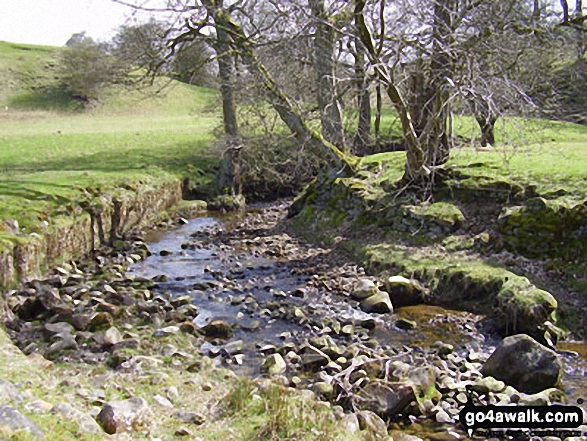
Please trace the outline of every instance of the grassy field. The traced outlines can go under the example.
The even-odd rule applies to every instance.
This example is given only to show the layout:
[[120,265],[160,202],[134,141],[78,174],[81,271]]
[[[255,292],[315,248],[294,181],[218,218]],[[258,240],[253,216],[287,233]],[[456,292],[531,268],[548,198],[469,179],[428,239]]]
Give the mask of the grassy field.
[[[219,160],[210,153],[209,147],[215,138],[214,129],[219,125],[219,115],[214,106],[216,92],[177,83],[165,85],[160,93],[155,94],[155,88],[132,92],[120,89],[107,90],[102,101],[83,111],[72,109],[57,98],[55,107],[31,104],[45,101],[35,95],[40,84],[47,84],[46,67],[53,65],[60,49],[0,43],[0,81],[10,86],[0,101],[0,219],[16,219],[26,232],[38,230],[40,221],[47,220],[60,213],[64,205],[80,196],[82,188],[92,187],[102,192],[112,191],[118,186],[133,186],[138,183],[151,184],[186,177],[203,181],[210,178],[209,172]],[[32,88],[30,78],[36,77],[40,83]]]

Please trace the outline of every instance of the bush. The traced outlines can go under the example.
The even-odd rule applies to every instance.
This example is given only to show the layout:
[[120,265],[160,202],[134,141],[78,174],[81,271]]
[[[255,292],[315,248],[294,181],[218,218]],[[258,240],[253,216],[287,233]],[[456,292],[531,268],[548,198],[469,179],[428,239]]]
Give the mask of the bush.
[[84,103],[98,99],[103,88],[108,85],[119,81],[123,78],[124,70],[120,62],[113,56],[109,54],[107,45],[94,42],[91,38],[83,37],[70,45],[62,54],[59,72],[59,80],[63,88],[76,99]]

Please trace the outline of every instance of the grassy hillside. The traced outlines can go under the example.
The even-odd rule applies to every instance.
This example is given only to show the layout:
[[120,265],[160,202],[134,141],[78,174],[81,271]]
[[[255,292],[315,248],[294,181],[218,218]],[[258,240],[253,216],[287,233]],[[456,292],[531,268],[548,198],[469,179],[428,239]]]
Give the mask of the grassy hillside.
[[129,91],[118,88],[105,91],[100,102],[85,110],[78,109],[62,94],[46,94],[53,84],[60,48],[0,43],[0,81],[2,92],[0,102],[0,219],[16,219],[26,231],[38,231],[40,223],[62,213],[67,203],[75,201],[85,187],[97,188],[102,192],[111,191],[119,185],[132,186],[138,183],[154,183],[185,177],[203,180],[209,179],[211,168],[218,160],[209,153],[209,147],[214,138],[213,131],[220,121],[214,108],[216,92],[179,83],[159,84],[154,88],[138,91]]

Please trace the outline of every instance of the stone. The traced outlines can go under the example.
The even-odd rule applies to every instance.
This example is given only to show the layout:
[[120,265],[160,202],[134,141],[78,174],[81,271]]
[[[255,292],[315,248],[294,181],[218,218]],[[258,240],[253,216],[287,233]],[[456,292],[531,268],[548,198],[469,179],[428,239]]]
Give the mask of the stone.
[[119,343],[123,340],[122,336],[119,330],[115,327],[111,327],[105,331],[104,332],[102,340],[104,345],[111,346],[115,345]]
[[313,384],[313,390],[317,396],[322,397],[329,400],[334,398],[335,391],[333,385],[324,381],[320,381]]
[[14,432],[23,431],[30,433],[37,438],[44,439],[44,434],[37,424],[21,413],[17,410],[9,406],[4,405],[0,405],[0,433],[7,435]]
[[438,423],[445,424],[454,424],[455,420],[445,411],[441,410],[436,413],[435,418]]
[[353,413],[349,413],[342,416],[339,424],[344,428],[344,432],[353,435],[357,433],[360,429],[359,421],[357,415]]
[[87,331],[94,332],[111,328],[113,325],[113,319],[110,313],[106,312],[98,312],[92,316],[87,326]]
[[11,382],[0,379],[0,404],[7,404],[11,402],[19,402],[23,401],[22,395],[18,389]]
[[413,320],[408,319],[404,318],[399,318],[396,322],[395,324],[397,328],[404,330],[411,330],[417,327],[417,323]]
[[183,426],[181,426],[174,432],[175,436],[193,436],[192,432],[187,428]]
[[153,397],[153,401],[154,401],[160,406],[166,408],[172,408],[174,407],[170,400],[158,394]]
[[169,326],[155,330],[153,334],[154,339],[155,338],[163,338],[171,336],[177,334],[180,330],[179,326],[171,325],[173,326]]
[[369,279],[365,278],[360,278],[357,283],[351,294],[351,298],[361,301],[378,293],[379,290],[375,282]]
[[369,297],[362,301],[360,305],[363,311],[369,313],[389,313],[393,312],[393,307],[388,292],[381,291],[376,294]]
[[261,371],[269,373],[269,375],[276,375],[283,374],[286,370],[287,366],[282,356],[278,353],[275,353],[268,356],[261,367]]
[[111,402],[104,405],[96,418],[106,433],[111,435],[123,431],[130,431],[145,426],[149,426],[153,419],[153,413],[145,399],[138,397],[127,399],[127,400]]
[[66,322],[60,322],[56,323],[47,323],[43,326],[43,330],[45,334],[49,337],[51,337],[57,334],[65,333],[72,334],[74,331],[74,327],[70,324]]
[[[375,437],[383,437],[383,439],[389,439],[387,431],[387,425],[378,415],[371,411],[367,410],[362,410],[356,413],[359,425],[361,431],[367,431],[373,434]],[[379,439],[381,438],[374,438]]]
[[409,403],[415,400],[414,389],[408,385],[399,385],[392,387],[389,383],[378,380],[372,380],[358,393],[361,398],[360,408],[364,410],[368,410],[373,412],[385,420],[395,417],[404,410]]
[[222,347],[222,351],[225,355],[230,356],[234,356],[243,352],[244,345],[242,340],[235,340],[237,341],[232,341],[226,344]]
[[201,332],[208,338],[214,338],[227,339],[231,337],[233,333],[233,327],[226,322],[222,320],[214,320],[201,328]]
[[55,406],[51,409],[51,413],[61,415],[70,420],[78,423],[82,432],[93,434],[104,434],[98,423],[89,415],[73,407],[67,403],[62,403]]
[[499,393],[505,390],[506,386],[504,382],[496,379],[490,376],[486,376],[486,377],[478,379],[470,386],[471,389],[480,395],[485,395],[491,392],[495,393]]
[[557,386],[560,381],[563,371],[563,366],[559,357],[555,352],[539,343],[527,335],[519,334],[504,339],[485,363],[482,368],[482,374],[500,380],[522,392],[532,394]]
[[321,367],[326,366],[330,362],[330,358],[325,353],[318,349],[310,345],[305,345],[302,349],[302,365],[305,370],[316,370]]
[[179,411],[174,414],[175,418],[185,423],[189,423],[197,425],[201,425],[205,423],[206,419],[202,414],[195,412],[191,412]]
[[386,290],[389,294],[394,304],[398,306],[410,306],[424,303],[429,291],[416,280],[407,278],[402,276],[396,275],[388,278],[384,285]]
[[438,341],[438,342],[434,343],[437,348],[437,352],[439,357],[443,359],[446,359],[448,355],[453,353],[454,351],[454,346],[450,344]]

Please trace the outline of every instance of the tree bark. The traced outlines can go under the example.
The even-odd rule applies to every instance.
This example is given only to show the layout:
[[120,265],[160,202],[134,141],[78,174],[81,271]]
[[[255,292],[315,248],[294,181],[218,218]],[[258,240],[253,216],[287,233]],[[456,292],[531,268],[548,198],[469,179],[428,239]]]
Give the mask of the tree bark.
[[328,141],[344,149],[344,133],[341,104],[337,94],[335,80],[335,64],[334,60],[335,46],[335,32],[327,14],[323,0],[308,0],[314,18],[316,27],[314,43],[314,62],[317,79],[317,99],[320,110],[323,136]]
[[[231,53],[230,36],[222,27],[216,26],[216,37],[214,48],[217,54],[217,58],[221,88],[224,130],[226,139],[226,148],[221,166],[216,175],[214,184],[218,192],[224,194],[239,195],[243,192],[239,174],[240,166],[240,153],[242,146],[238,125],[235,101],[233,80],[234,74],[234,58]],[[223,0],[205,1],[207,12],[212,15],[218,10],[223,8]]]
[[365,59],[365,55],[363,46],[358,39],[355,42],[355,77],[357,96],[357,101],[359,112],[359,117],[357,131],[354,141],[354,149],[356,154],[365,155],[370,153],[368,149],[370,143],[371,131],[371,113],[370,94],[368,88],[368,81],[364,67]]

